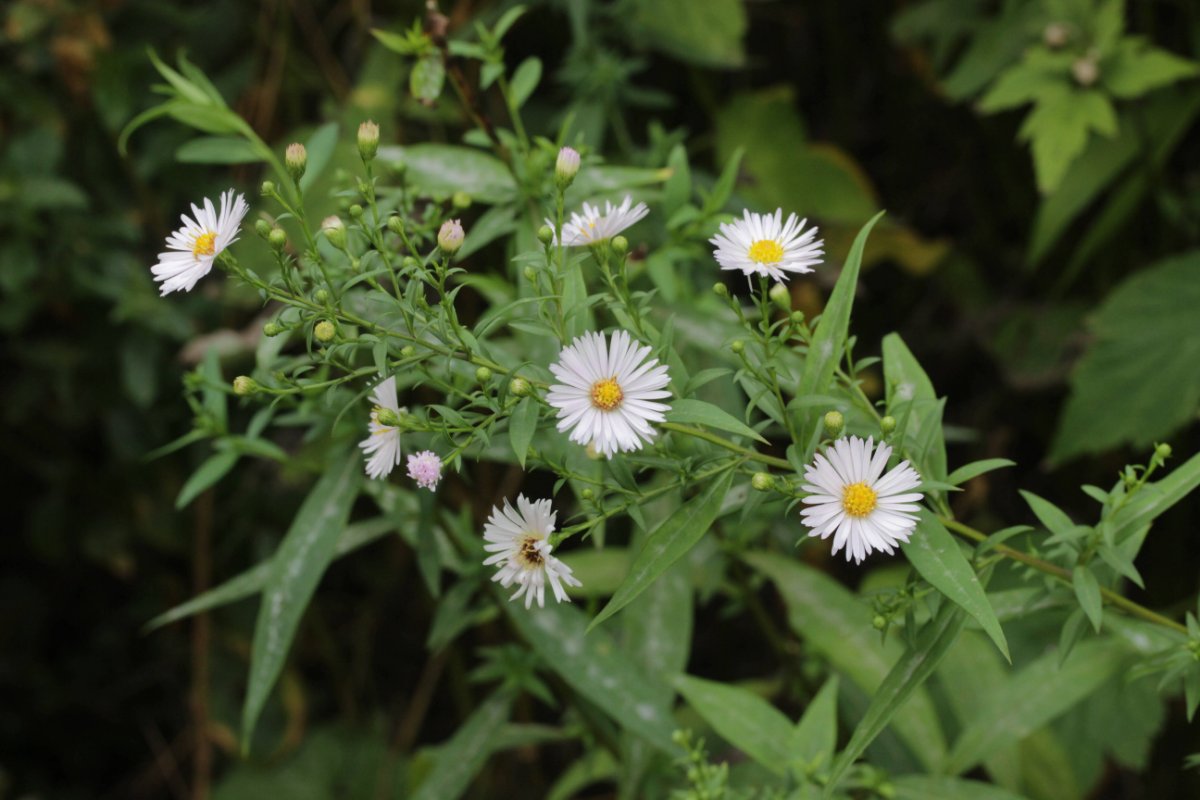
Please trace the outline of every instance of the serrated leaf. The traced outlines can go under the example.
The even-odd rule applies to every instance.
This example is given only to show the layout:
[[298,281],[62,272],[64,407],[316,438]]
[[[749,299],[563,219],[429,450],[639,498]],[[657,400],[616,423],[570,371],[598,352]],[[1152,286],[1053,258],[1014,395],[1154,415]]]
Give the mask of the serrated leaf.
[[635,558],[627,576],[612,598],[590,624],[589,631],[624,607],[642,592],[660,575],[693,547],[707,532],[717,517],[735,474],[731,468],[720,474],[708,489],[685,503],[648,535],[645,545]]
[[1007,660],[1012,661],[1005,635],[974,570],[963,554],[958,542],[928,509],[922,508],[919,512],[919,523],[908,541],[901,544],[906,557],[926,581],[976,619]]
[[1144,40],[1137,37],[1126,37],[1103,63],[1100,78],[1105,87],[1113,96],[1124,99],[1135,98],[1182,79],[1195,76],[1200,69],[1196,63],[1177,56],[1165,50],[1154,47]]
[[509,439],[514,452],[523,469],[529,448],[536,430],[541,408],[535,400],[529,396],[521,399],[509,419]]
[[724,410],[710,403],[694,399],[680,398],[672,401],[670,410],[665,414],[667,421],[683,424],[696,424],[725,431],[750,438],[763,443],[768,442],[761,435]]
[[726,740],[776,775],[784,776],[793,755],[788,747],[792,732],[792,724],[785,715],[761,697],[745,689],[681,674],[673,683],[689,704]]
[[1063,86],[1054,91],[1043,91],[1034,108],[1026,118],[1019,132],[1019,139],[1030,141],[1038,187],[1044,193],[1051,193],[1056,189],[1073,161],[1083,152],[1093,131],[1105,136],[1114,136],[1117,130],[1117,117],[1111,101],[1098,90],[1079,90]]
[[357,452],[342,455],[317,482],[301,506],[272,560],[259,611],[252,648],[247,690],[242,717],[242,747],[248,750],[259,715],[282,669],[301,617],[335,551],[338,539],[346,524],[362,473]]

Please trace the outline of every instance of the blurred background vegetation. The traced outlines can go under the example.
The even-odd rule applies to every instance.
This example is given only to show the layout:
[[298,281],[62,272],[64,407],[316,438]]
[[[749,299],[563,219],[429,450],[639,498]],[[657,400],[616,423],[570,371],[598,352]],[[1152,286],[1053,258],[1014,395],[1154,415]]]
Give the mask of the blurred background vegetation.
[[[148,619],[271,554],[304,490],[304,476],[269,462],[247,464],[178,513],[174,503],[187,476],[209,452],[192,446],[148,462],[144,456],[191,428],[183,378],[211,352],[233,366],[253,351],[263,322],[255,296],[208,280],[190,295],[159,300],[148,269],[179,212],[233,183],[253,195],[260,166],[215,167],[181,148],[193,135],[178,125],[152,125],[134,134],[127,159],[117,153],[119,131],[151,102],[151,47],[169,59],[185,51],[264,140],[280,148],[330,121],[348,142],[358,120],[380,121],[385,142],[458,141],[468,122],[450,99],[430,108],[409,94],[410,64],[381,46],[370,29],[401,31],[424,14],[424,3],[363,0],[163,3],[152,0],[10,0],[0,11],[0,420],[0,474],[14,504],[0,553],[0,797],[378,797],[403,784],[408,751],[444,741],[480,698],[470,679],[477,648],[506,638],[496,621],[431,654],[425,645],[434,607],[399,536],[373,545],[375,558],[344,559],[329,571],[307,616],[252,762],[240,760],[235,734],[255,609],[247,602],[145,635]],[[820,223],[837,264],[855,231],[879,207],[890,212],[869,245],[856,329],[866,342],[898,329],[946,396],[952,463],[1003,455],[1020,466],[973,482],[956,500],[956,514],[994,527],[1028,520],[1016,486],[1086,509],[1079,483],[1107,484],[1156,439],[1194,453],[1200,390],[1200,265],[1200,80],[1200,6],[1191,1],[942,0],[872,3],[711,0],[549,0],[532,6],[505,40],[509,67],[536,55],[546,77],[525,110],[530,129],[552,134],[566,121],[613,162],[662,167],[673,144],[684,142],[695,170],[714,174],[738,147],[746,148],[737,193],[753,208],[794,210]],[[1081,796],[1108,798],[1200,797],[1200,784],[1180,764],[1200,743],[1179,707],[1153,701],[1129,713],[1127,739],[1105,744],[1106,760],[1069,753]],[[1192,605],[1200,559],[1192,542],[1200,503],[1190,498],[1160,520],[1138,563],[1149,589],[1133,598],[1176,615]],[[722,680],[758,675],[757,641],[739,642],[735,608],[700,606],[692,664]],[[550,745],[490,761],[471,797],[542,796],[576,752]],[[648,271],[711,284],[714,265],[668,248]],[[495,21],[511,2],[443,2],[452,36],[476,19]],[[821,285],[796,284],[799,307],[818,313]],[[471,262],[502,270],[502,249]],[[462,487],[449,501],[485,510]],[[609,797],[603,784],[580,796]]]

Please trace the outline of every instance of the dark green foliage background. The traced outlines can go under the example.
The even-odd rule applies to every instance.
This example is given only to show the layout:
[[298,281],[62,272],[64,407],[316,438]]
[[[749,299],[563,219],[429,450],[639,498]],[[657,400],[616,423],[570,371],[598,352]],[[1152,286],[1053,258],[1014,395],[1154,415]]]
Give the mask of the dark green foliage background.
[[[227,352],[227,378],[246,355],[232,333],[261,327],[255,298],[208,278],[190,295],[159,299],[148,270],[180,211],[231,183],[252,193],[259,170],[179,164],[173,153],[192,134],[167,123],[137,132],[126,159],[116,153],[121,126],[150,103],[148,45],[167,55],[185,49],[265,140],[280,147],[325,120],[376,117],[387,141],[455,140],[460,123],[449,102],[431,112],[406,99],[406,70],[370,38],[369,27],[400,29],[421,13],[422,4],[349,2],[170,3],[13,0],[0,16],[0,481],[7,497],[0,561],[0,797],[197,797],[210,779],[220,797],[372,796],[390,743],[409,747],[442,742],[485,695],[467,680],[476,647],[504,640],[503,628],[492,622],[438,656],[440,681],[420,730],[404,731],[411,698],[430,668],[424,642],[435,603],[421,585],[414,557],[397,537],[374,545],[373,557],[344,559],[329,571],[302,625],[279,695],[267,708],[256,746],[260,772],[236,772],[236,730],[255,609],[246,603],[144,636],[140,628],[151,617],[271,554],[307,486],[302,475],[254,462],[177,514],[173,502],[185,478],[207,453],[197,446],[147,464],[143,454],[186,432],[192,423],[181,390],[183,375],[212,346]],[[693,166],[715,173],[734,144],[748,145],[742,197],[808,213],[826,228],[836,256],[876,207],[888,208],[892,230],[864,271],[854,328],[864,342],[898,330],[948,400],[952,463],[1002,455],[1020,466],[973,483],[955,510],[997,527],[1029,520],[1018,486],[1091,514],[1079,483],[1107,484],[1157,436],[1186,456],[1200,444],[1194,422],[1200,366],[1184,359],[1147,375],[1147,395],[1130,410],[1089,382],[1068,402],[1071,370],[1092,341],[1145,342],[1146,350],[1197,352],[1200,313],[1133,317],[1137,299],[1115,295],[1126,279],[1200,242],[1200,130],[1189,124],[1164,163],[1135,165],[1153,172],[1147,197],[1114,221],[1107,242],[1074,274],[1066,266],[1106,200],[1098,195],[1034,270],[1027,255],[1039,199],[1028,150],[1016,141],[1021,114],[984,115],[942,96],[933,48],[898,43],[891,27],[907,3],[784,2],[698,2],[669,26],[647,1],[597,4],[585,40],[574,40],[567,2],[538,5],[507,39],[509,64],[536,53],[551,74],[529,106],[531,128],[552,132],[568,105],[583,109],[590,145],[620,161],[660,165],[669,131],[683,131]],[[1160,520],[1138,563],[1150,589],[1130,596],[1169,613],[1191,607],[1200,564],[1193,541],[1200,503],[1191,497]],[[1200,786],[1180,763],[1200,742],[1173,705],[1143,768],[1086,765],[1097,777],[1094,798],[1194,798]],[[715,602],[700,609],[690,671],[723,680],[760,675],[762,644]],[[573,753],[551,745],[490,763],[475,790],[478,797],[541,796]],[[1129,29],[1181,56],[1200,59],[1200,16],[1191,2],[1131,3]],[[442,499],[482,517],[496,491],[485,468],[483,492],[449,484]],[[443,3],[454,25],[499,12],[499,3]],[[1195,294],[1198,255],[1171,266],[1172,276]],[[195,762],[197,718],[214,744],[211,768]],[[1081,407],[1070,428],[1093,448],[1063,445],[1064,406]],[[827,569],[853,585],[858,572],[832,562]],[[1179,103],[1200,91],[1194,79],[1178,85]],[[812,286],[796,294],[801,307],[817,310]],[[303,770],[276,766],[301,747]],[[831,177],[794,166],[833,164]],[[192,682],[197,670],[209,676],[201,696]],[[989,4],[962,3],[963,20]],[[536,708],[520,706],[517,717],[538,720]]]

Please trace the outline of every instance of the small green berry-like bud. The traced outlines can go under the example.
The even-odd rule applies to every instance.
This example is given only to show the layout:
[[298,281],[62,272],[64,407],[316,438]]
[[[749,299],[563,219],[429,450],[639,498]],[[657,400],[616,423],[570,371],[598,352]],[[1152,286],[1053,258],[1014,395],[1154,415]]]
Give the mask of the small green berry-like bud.
[[537,237],[542,244],[547,245],[553,242],[554,238],[554,231],[550,226],[544,225],[539,228],[537,233]]
[[797,326],[801,325],[805,318],[805,314],[801,311],[797,310],[792,312],[789,318],[792,325]]
[[276,187],[273,181],[267,180],[262,182],[260,189],[260,193],[264,196],[272,195],[276,192]]
[[556,159],[555,174],[556,184],[560,189],[564,190],[572,183],[580,168],[580,154],[571,147],[562,147]]
[[279,335],[284,329],[277,323],[273,321],[266,323],[263,328],[263,334],[268,337],[273,337]]
[[371,120],[361,122],[357,134],[357,144],[360,156],[365,163],[374,159],[377,153],[379,144],[379,126]]
[[490,381],[493,372],[488,368],[484,366],[478,367],[475,374],[477,382],[481,384],[485,384]]
[[287,246],[287,235],[281,228],[273,228],[268,235],[268,241],[273,250],[280,252]]
[[824,415],[823,422],[825,432],[828,438],[835,439],[840,435],[844,427],[844,417],[838,410],[831,410]]
[[354,204],[349,207],[348,212],[352,219],[358,219],[362,217],[363,211],[362,205]]
[[331,322],[327,320],[322,320],[315,325],[314,330],[314,335],[317,340],[324,343],[330,342],[335,338],[337,331],[336,326]]
[[406,256],[402,261],[402,267],[406,270],[412,270],[420,266],[420,262],[413,256]]
[[336,216],[329,216],[323,220],[321,228],[328,241],[335,247],[339,249],[344,249],[346,245],[346,234],[344,224],[340,218]]
[[628,252],[629,244],[627,239],[623,236],[618,235],[612,238],[610,246],[615,254],[619,256],[623,256]]
[[269,235],[272,229],[269,223],[266,220],[260,219],[255,222],[255,230],[260,237],[267,238]]
[[872,626],[878,630],[882,630],[886,627],[887,623],[886,618],[881,615],[877,615],[873,618],[872,622]]
[[713,287],[713,291],[717,296],[722,297],[728,297],[729,293],[728,287],[723,283],[716,283]]
[[322,288],[317,290],[314,294],[314,301],[323,305],[329,302],[330,298],[330,294],[327,290]]
[[1158,459],[1163,460],[1169,458],[1172,454],[1172,449],[1170,445],[1165,443],[1161,443],[1156,446],[1155,453]]
[[531,388],[529,382],[522,378],[518,377],[512,379],[509,384],[509,392],[516,397],[524,397],[530,394]]
[[472,203],[472,198],[467,192],[459,190],[453,194],[451,200],[453,206],[457,209],[464,210],[470,207]]
[[535,270],[530,266],[526,266],[523,271],[523,275],[528,281],[533,282],[537,280],[537,274]]
[[883,417],[880,421],[880,426],[881,432],[885,435],[892,433],[896,428],[897,422],[895,418],[889,415]]
[[405,345],[401,350],[401,356],[405,358],[412,358],[415,354],[415,348],[411,345]]
[[258,390],[258,385],[253,379],[244,375],[242,375],[235,378],[233,382],[233,390],[236,395],[241,396],[247,396],[255,394]]
[[743,341],[739,339],[732,341],[730,347],[731,351],[736,354],[741,354],[744,350],[745,345]]
[[756,472],[752,478],[751,485],[754,490],[762,492],[771,491],[775,486],[775,482],[774,478],[770,473],[764,472]]
[[404,232],[404,220],[399,216],[392,215],[387,221],[387,228],[393,233],[397,235],[402,235]]
[[400,415],[390,409],[380,408],[375,413],[375,418],[378,423],[390,427],[398,427],[401,423],[401,419]]
[[769,299],[773,302],[783,311],[791,311],[791,294],[787,287],[782,283],[776,283],[769,291]]
[[595,492],[590,488],[585,488],[581,493],[581,498],[585,501],[592,501],[595,496]]
[[448,220],[442,224],[438,234],[437,242],[440,249],[448,255],[452,255],[460,249],[466,236],[460,220]]
[[307,152],[305,146],[299,143],[292,143],[285,149],[285,167],[294,180],[299,181],[306,171],[307,163]]

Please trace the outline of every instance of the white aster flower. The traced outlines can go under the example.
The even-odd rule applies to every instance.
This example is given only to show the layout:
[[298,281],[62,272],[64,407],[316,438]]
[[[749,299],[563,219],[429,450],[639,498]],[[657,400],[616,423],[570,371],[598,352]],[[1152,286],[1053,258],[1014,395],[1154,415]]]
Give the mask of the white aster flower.
[[485,566],[498,565],[498,571],[492,578],[506,588],[515,583],[520,585],[510,600],[525,596],[525,607],[529,608],[536,597],[539,607],[544,607],[545,585],[548,579],[557,602],[570,601],[562,584],[581,586],[580,581],[573,576],[571,568],[552,555],[548,536],[554,532],[556,513],[551,510],[552,504],[549,499],[532,502],[519,494],[515,510],[506,499],[503,508],[495,506],[484,530],[485,550],[492,554],[483,562]]
[[216,257],[237,239],[240,225],[249,208],[242,194],[235,195],[231,188],[220,196],[220,212],[216,211],[210,199],[205,199],[203,209],[191,204],[192,216],[180,215],[183,226],[169,236],[166,243],[169,250],[159,254],[159,263],[151,268],[155,281],[163,283],[160,289],[162,296],[177,290],[190,291],[198,281],[209,272]]
[[401,432],[398,426],[399,418],[405,411],[398,406],[394,375],[381,382],[375,389],[371,398],[375,406],[371,413],[369,426],[370,435],[359,443],[359,447],[363,449],[366,460],[366,474],[371,478],[386,477],[401,461]]
[[881,477],[892,451],[891,447],[881,442],[876,449],[870,437],[866,441],[854,436],[838,440],[822,454],[815,454],[814,463],[805,468],[803,491],[811,493],[802,500],[808,507],[802,510],[803,523],[811,529],[811,534],[824,539],[835,533],[832,550],[834,555],[845,546],[847,559],[859,563],[875,549],[891,554],[899,543],[907,542],[917,522],[918,503],[924,495],[916,490],[922,479],[906,460]]
[[709,241],[716,247],[714,257],[723,270],[741,270],[746,276],[765,275],[781,282],[787,280],[787,273],[812,273],[811,266],[821,262],[823,254],[823,240],[816,238],[817,230],[815,226],[804,231],[806,220],[798,220],[794,213],[783,222],[781,208],[773,214],[759,214],[744,210],[744,219],[720,224],[720,233]]
[[[593,245],[611,238],[635,224],[648,214],[648,207],[642,201],[632,207],[632,198],[627,195],[620,206],[614,207],[611,202],[606,201],[603,215],[597,207],[584,202],[582,209],[583,213],[573,212],[570,220],[563,225],[563,241],[566,246],[578,246]],[[547,218],[544,223],[553,229],[556,223]],[[553,244],[558,245],[557,238]]]
[[609,459],[618,451],[625,452],[638,450],[657,435],[649,423],[664,421],[668,405],[656,401],[670,396],[670,392],[663,389],[669,382],[666,366],[660,365],[657,359],[645,360],[652,348],[635,343],[626,331],[618,331],[612,335],[610,348],[603,334],[595,332],[584,333],[561,351],[559,361],[549,367],[560,383],[551,385],[546,400],[558,410],[558,431],[572,430],[569,439],[582,445],[592,445]]

